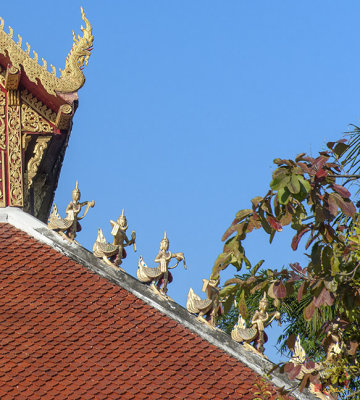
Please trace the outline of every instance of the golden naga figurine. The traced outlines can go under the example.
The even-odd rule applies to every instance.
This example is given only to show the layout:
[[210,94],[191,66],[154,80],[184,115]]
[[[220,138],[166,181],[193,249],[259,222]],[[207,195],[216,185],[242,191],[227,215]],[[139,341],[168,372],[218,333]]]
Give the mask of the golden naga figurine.
[[220,278],[217,279],[203,279],[203,286],[202,291],[206,292],[207,298],[203,300],[190,288],[187,299],[186,307],[189,312],[193,314],[198,314],[197,319],[202,322],[206,323],[215,329],[218,315],[220,315],[222,310],[219,299],[219,290],[218,286],[220,282]]
[[[155,268],[149,268],[143,260],[141,256],[139,259],[137,272],[137,276],[140,281],[146,283],[151,284],[150,286],[155,293],[168,298],[167,294],[167,285],[173,281],[172,274],[168,271],[174,268],[178,265],[180,261],[183,261],[185,270],[187,268],[185,258],[183,253],[172,253],[168,251],[169,247],[169,241],[167,237],[165,232],[164,236],[160,243],[160,250],[155,259],[155,262],[159,264],[159,266]],[[172,258],[176,258],[177,260],[176,264],[172,267],[169,267],[169,264]]]
[[126,258],[126,252],[125,247],[132,244],[135,252],[136,252],[136,242],[135,244],[136,235],[135,231],[131,231],[131,239],[129,240],[126,233],[128,226],[127,220],[124,214],[124,208],[121,214],[117,221],[109,220],[112,227],[111,235],[113,236],[113,243],[107,243],[101,228],[99,228],[97,238],[93,248],[93,253],[96,257],[101,258],[109,265],[117,269],[123,270],[120,266],[122,263],[122,259]]
[[270,314],[267,312],[268,302],[267,297],[265,292],[263,297],[259,303],[259,308],[254,314],[251,321],[251,327],[247,329],[245,320],[239,315],[238,323],[234,327],[231,333],[232,339],[238,342],[253,343],[254,348],[261,354],[264,352],[264,348],[263,344],[267,342],[268,338],[265,332],[265,327],[269,325],[274,319],[278,320],[280,325],[280,313],[277,311]]
[[[88,212],[89,208],[95,206],[95,200],[91,201],[79,202],[81,194],[78,188],[78,181],[76,181],[76,186],[72,193],[72,201],[68,205],[66,209],[66,218],[62,219],[59,214],[57,208],[56,204],[54,202],[53,208],[48,221],[48,227],[53,230],[57,232],[65,238],[70,241],[74,241],[77,232],[81,231],[81,226],[78,221],[84,218]],[[79,214],[83,206],[87,206],[82,216],[79,218]]]

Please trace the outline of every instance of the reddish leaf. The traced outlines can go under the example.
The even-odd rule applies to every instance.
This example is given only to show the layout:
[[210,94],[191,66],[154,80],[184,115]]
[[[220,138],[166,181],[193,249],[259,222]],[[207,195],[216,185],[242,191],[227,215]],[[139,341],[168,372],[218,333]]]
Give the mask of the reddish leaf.
[[318,157],[317,157],[314,162],[312,166],[312,167],[318,171],[324,166],[328,159],[328,157],[323,155]]
[[334,190],[335,191],[340,194],[343,198],[349,198],[351,195],[349,191],[343,186],[335,184],[333,184],[332,187]]
[[295,366],[296,365],[291,362],[288,363],[287,362],[284,366],[284,372],[288,374],[289,373],[294,369]]
[[350,217],[354,217],[356,213],[356,209],[354,205],[349,199],[345,199],[341,197],[338,193],[334,193],[332,194],[337,204],[345,215]]
[[294,380],[299,374],[301,372],[302,366],[300,365],[296,365],[288,374],[288,376],[290,380]]
[[300,393],[302,392],[307,385],[311,374],[308,373],[307,375],[306,373],[302,379],[299,389]]
[[324,300],[326,305],[331,306],[333,305],[334,301],[334,295],[328,291],[326,291],[325,296],[325,300]]
[[275,218],[271,216],[268,216],[267,219],[271,227],[277,231],[280,232],[283,230],[282,227],[281,223]]
[[304,234],[310,230],[310,228],[309,227],[305,227],[297,233],[294,237],[292,241],[291,246],[294,251],[297,249],[299,242]]
[[306,368],[310,370],[310,369],[314,369],[315,367],[315,362],[311,360],[306,360],[305,365]]
[[312,170],[304,163],[303,162],[299,162],[298,165],[302,170],[304,172],[310,175],[313,175],[314,174]]
[[339,208],[336,200],[333,194],[334,193],[332,193],[327,196],[327,201],[328,209],[329,213],[333,216],[336,216],[338,212],[338,208]]
[[303,270],[299,263],[297,262],[293,263],[290,263],[289,266],[295,271],[299,273],[301,273]]
[[286,297],[287,291],[286,293],[286,288],[282,282],[280,281],[276,281],[274,284],[273,288],[273,292],[276,297],[280,299],[282,299]]
[[351,341],[350,343],[350,347],[348,351],[348,354],[351,355],[355,355],[357,348],[359,345],[359,343],[354,341]]
[[321,307],[322,305],[326,305],[330,306],[333,304],[334,300],[333,295],[331,295],[329,291],[324,287],[321,292],[319,296],[313,300],[315,307]]
[[302,298],[304,289],[305,287],[305,282],[303,282],[303,283],[300,287],[298,291],[297,298],[298,302],[300,302]]
[[317,233],[317,234],[313,236],[314,235],[310,235],[310,236],[307,242],[306,241],[305,249],[308,249],[312,243],[319,235],[319,233]]
[[223,241],[227,240],[234,232],[236,232],[241,235],[243,233],[245,225],[245,222],[240,223],[242,224],[234,225],[230,226],[223,235],[222,240]]
[[311,375],[310,379],[311,383],[313,383],[315,385],[320,385],[320,389],[321,389],[321,385],[319,377],[319,375]]
[[288,338],[286,342],[286,344],[289,349],[294,352],[296,340],[296,338],[295,334],[291,334]]
[[317,171],[315,176],[316,176],[317,179],[320,179],[325,177],[328,176],[328,171],[324,170],[325,169],[321,169]]
[[304,317],[306,321],[310,321],[312,318],[315,310],[315,306],[313,300],[304,310]]

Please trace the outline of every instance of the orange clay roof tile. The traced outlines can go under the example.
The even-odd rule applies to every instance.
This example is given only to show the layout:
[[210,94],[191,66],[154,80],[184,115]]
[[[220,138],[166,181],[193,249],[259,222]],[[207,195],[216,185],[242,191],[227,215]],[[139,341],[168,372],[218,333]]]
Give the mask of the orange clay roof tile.
[[[0,223],[0,394],[1,400],[14,399],[72,399],[90,400],[125,399],[254,399],[255,386],[260,376],[237,360],[200,337],[181,324],[158,311],[126,290],[105,279],[48,246],[37,241],[25,233],[6,223]],[[270,391],[275,394],[274,388],[269,384]]]

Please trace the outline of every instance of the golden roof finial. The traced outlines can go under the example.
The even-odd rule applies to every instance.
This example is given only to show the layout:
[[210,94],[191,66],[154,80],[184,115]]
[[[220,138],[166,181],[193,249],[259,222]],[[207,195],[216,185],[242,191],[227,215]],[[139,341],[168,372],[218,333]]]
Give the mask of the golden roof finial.
[[67,93],[72,93],[77,91],[83,86],[85,79],[82,70],[87,63],[91,53],[94,38],[92,34],[92,28],[88,20],[82,7],[81,8],[81,14],[86,27],[81,26],[82,36],[73,34],[73,45],[66,59],[64,71],[62,69],[60,78],[56,77],[56,74],[53,67],[51,72],[47,71],[47,62],[44,59],[42,65],[38,64],[38,54],[34,52],[34,57],[30,58],[30,46],[27,42],[25,51],[21,48],[22,40],[19,35],[17,44],[13,39],[13,29],[9,26],[9,33],[4,32],[4,20],[0,17],[0,54],[9,57],[11,63],[17,68],[22,67],[26,75],[30,81],[37,84],[39,80],[48,93],[54,95],[58,92]]

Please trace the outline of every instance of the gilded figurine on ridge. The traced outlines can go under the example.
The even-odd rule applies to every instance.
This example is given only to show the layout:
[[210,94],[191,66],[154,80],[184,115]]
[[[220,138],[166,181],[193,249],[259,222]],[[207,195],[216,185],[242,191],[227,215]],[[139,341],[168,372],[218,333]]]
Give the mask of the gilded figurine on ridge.
[[[72,192],[72,201],[68,205],[66,209],[66,218],[62,219],[59,214],[56,204],[54,202],[53,208],[48,221],[48,227],[53,230],[57,232],[66,239],[71,242],[75,241],[76,233],[81,230],[81,226],[78,221],[84,218],[88,212],[89,208],[95,206],[95,200],[91,201],[79,202],[81,195],[78,186],[78,181],[76,181],[76,185],[74,190]],[[82,216],[78,216],[84,206],[86,206],[85,210]]]
[[267,297],[265,292],[259,303],[259,309],[255,311],[251,321],[251,327],[247,329],[245,320],[242,317],[240,313],[239,317],[238,322],[234,327],[231,333],[232,339],[238,342],[253,343],[253,348],[258,352],[262,354],[264,351],[264,343],[266,343],[268,339],[265,329],[274,319],[278,320],[280,325],[280,320],[281,314],[277,311],[269,314],[267,311],[268,306],[268,302]]
[[202,291],[206,292],[207,298],[203,300],[190,288],[187,299],[186,307],[189,312],[193,314],[198,314],[197,319],[201,322],[207,323],[209,325],[213,328],[217,327],[216,326],[217,320],[218,315],[221,315],[222,309],[219,298],[219,290],[218,286],[220,282],[219,278],[212,280],[210,276],[210,280],[206,279],[203,279],[203,286]]
[[124,258],[126,258],[126,252],[125,247],[132,245],[136,253],[136,242],[135,244],[136,235],[135,231],[131,231],[131,239],[127,238],[126,232],[128,225],[127,220],[124,214],[124,208],[121,214],[117,221],[109,220],[112,227],[111,235],[113,236],[113,243],[107,243],[101,228],[99,228],[96,241],[93,246],[93,253],[96,257],[101,258],[109,265],[117,269],[123,270],[120,266]]
[[[142,282],[150,284],[151,289],[158,295],[168,298],[167,293],[167,285],[172,282],[173,278],[171,272],[169,272],[170,269],[174,269],[178,265],[180,261],[183,261],[185,270],[187,268],[184,255],[182,252],[176,253],[172,253],[169,251],[169,241],[165,232],[164,236],[160,243],[160,250],[154,261],[160,265],[154,268],[149,268],[144,261],[142,257],[139,258],[137,273],[138,279]],[[173,267],[169,267],[169,264],[172,258],[176,258],[177,262]]]

